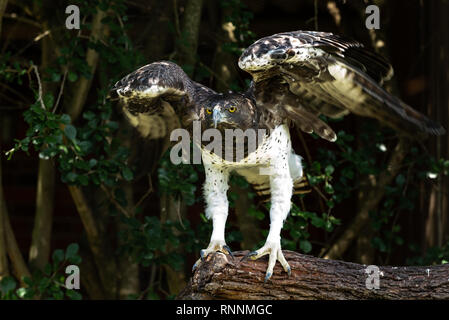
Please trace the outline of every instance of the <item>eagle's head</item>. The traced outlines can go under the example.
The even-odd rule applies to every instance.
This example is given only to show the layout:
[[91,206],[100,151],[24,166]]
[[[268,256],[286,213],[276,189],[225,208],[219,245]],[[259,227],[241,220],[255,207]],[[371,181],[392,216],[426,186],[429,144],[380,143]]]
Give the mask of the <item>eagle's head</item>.
[[256,120],[256,107],[252,98],[245,94],[231,93],[219,94],[208,100],[204,107],[204,123],[207,128],[216,128],[220,130],[229,129],[238,129],[246,130],[247,128],[254,127]]

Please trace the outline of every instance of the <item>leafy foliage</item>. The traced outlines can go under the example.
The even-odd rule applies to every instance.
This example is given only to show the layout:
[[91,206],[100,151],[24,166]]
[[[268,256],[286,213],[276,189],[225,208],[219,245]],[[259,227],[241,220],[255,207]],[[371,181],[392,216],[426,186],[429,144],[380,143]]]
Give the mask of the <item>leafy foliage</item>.
[[70,264],[77,265],[81,264],[81,258],[78,253],[79,247],[77,243],[72,243],[67,247],[65,251],[60,249],[55,250],[52,255],[52,263],[48,263],[45,267],[43,272],[36,270],[31,277],[24,277],[23,280],[25,286],[17,288],[18,284],[13,277],[5,277],[0,282],[0,299],[8,300],[29,299],[40,299],[59,300],[63,299],[78,300],[82,300],[82,295],[77,291],[73,289],[68,289],[65,287],[66,275],[64,271],[66,266]]

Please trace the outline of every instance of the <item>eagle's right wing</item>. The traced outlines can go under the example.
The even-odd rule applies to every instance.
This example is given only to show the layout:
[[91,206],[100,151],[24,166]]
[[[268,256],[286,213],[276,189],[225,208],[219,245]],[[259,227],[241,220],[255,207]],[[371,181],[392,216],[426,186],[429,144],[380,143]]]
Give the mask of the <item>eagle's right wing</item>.
[[167,150],[171,143],[169,139],[171,132],[178,128],[190,128],[193,120],[202,120],[204,116],[203,102],[211,95],[216,94],[213,90],[191,80],[177,64],[166,61],[161,61],[146,65],[129,74],[117,82],[112,89],[110,95],[112,99],[119,100],[119,106],[131,126],[135,129],[130,139],[137,139],[131,148],[132,154],[129,161],[137,166],[141,174],[154,170],[162,154]]
[[143,138],[152,139],[162,138],[170,134],[173,129],[180,127],[187,127],[195,120],[201,120],[204,116],[203,103],[210,95],[215,94],[213,90],[191,80],[177,64],[166,61],[161,61],[146,65],[129,74],[117,82],[112,89],[111,98],[118,98],[123,111],[130,123],[140,134]]

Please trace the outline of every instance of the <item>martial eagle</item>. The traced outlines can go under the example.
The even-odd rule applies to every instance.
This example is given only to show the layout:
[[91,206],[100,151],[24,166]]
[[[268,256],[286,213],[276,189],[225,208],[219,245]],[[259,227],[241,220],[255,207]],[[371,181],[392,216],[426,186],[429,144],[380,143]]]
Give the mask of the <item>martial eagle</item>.
[[[332,142],[337,138],[331,127],[318,116],[322,115],[332,118],[341,117],[349,113],[375,118],[400,132],[414,135],[418,132],[440,135],[446,132],[441,126],[382,89],[382,82],[392,76],[392,68],[384,58],[368,50],[361,43],[330,33],[307,31],[296,31],[273,35],[260,39],[247,48],[239,58],[238,66],[252,75],[252,83],[245,93],[219,93],[199,83],[192,81],[177,64],[166,61],[155,62],[141,67],[116,83],[112,91],[119,98],[125,114],[129,121],[144,138],[151,139],[165,137],[176,127],[190,129],[194,121],[200,121],[203,130],[214,127],[224,133],[226,129],[267,129],[256,149],[247,151],[242,159],[225,159],[207,149],[203,143],[199,143],[205,172],[204,193],[207,218],[212,219],[213,229],[208,247],[200,252],[202,258],[215,251],[232,254],[225,241],[225,225],[228,213],[228,180],[231,172],[236,172],[245,178],[259,190],[269,190],[271,197],[269,234],[263,247],[249,254],[253,260],[268,254],[269,258],[265,281],[271,277],[276,261],[280,262],[284,270],[290,275],[291,269],[282,252],[280,235],[283,224],[289,213],[294,186],[300,182],[303,176],[301,158],[292,150],[289,127],[292,123],[308,134],[313,132],[322,138]],[[193,269],[200,263],[200,258]]]

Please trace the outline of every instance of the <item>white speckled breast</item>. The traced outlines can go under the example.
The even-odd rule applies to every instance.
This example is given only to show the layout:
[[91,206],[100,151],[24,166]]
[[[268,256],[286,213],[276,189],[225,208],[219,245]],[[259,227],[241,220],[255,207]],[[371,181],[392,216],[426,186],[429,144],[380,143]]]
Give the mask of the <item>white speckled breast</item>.
[[291,148],[290,134],[287,125],[280,125],[273,130],[268,135],[268,133],[264,136],[262,141],[254,152],[252,152],[245,158],[237,162],[228,161],[216,154],[202,147],[202,157],[203,163],[208,164],[217,165],[229,168],[239,168],[259,166],[268,166],[271,160],[276,157],[276,155],[289,151]]

